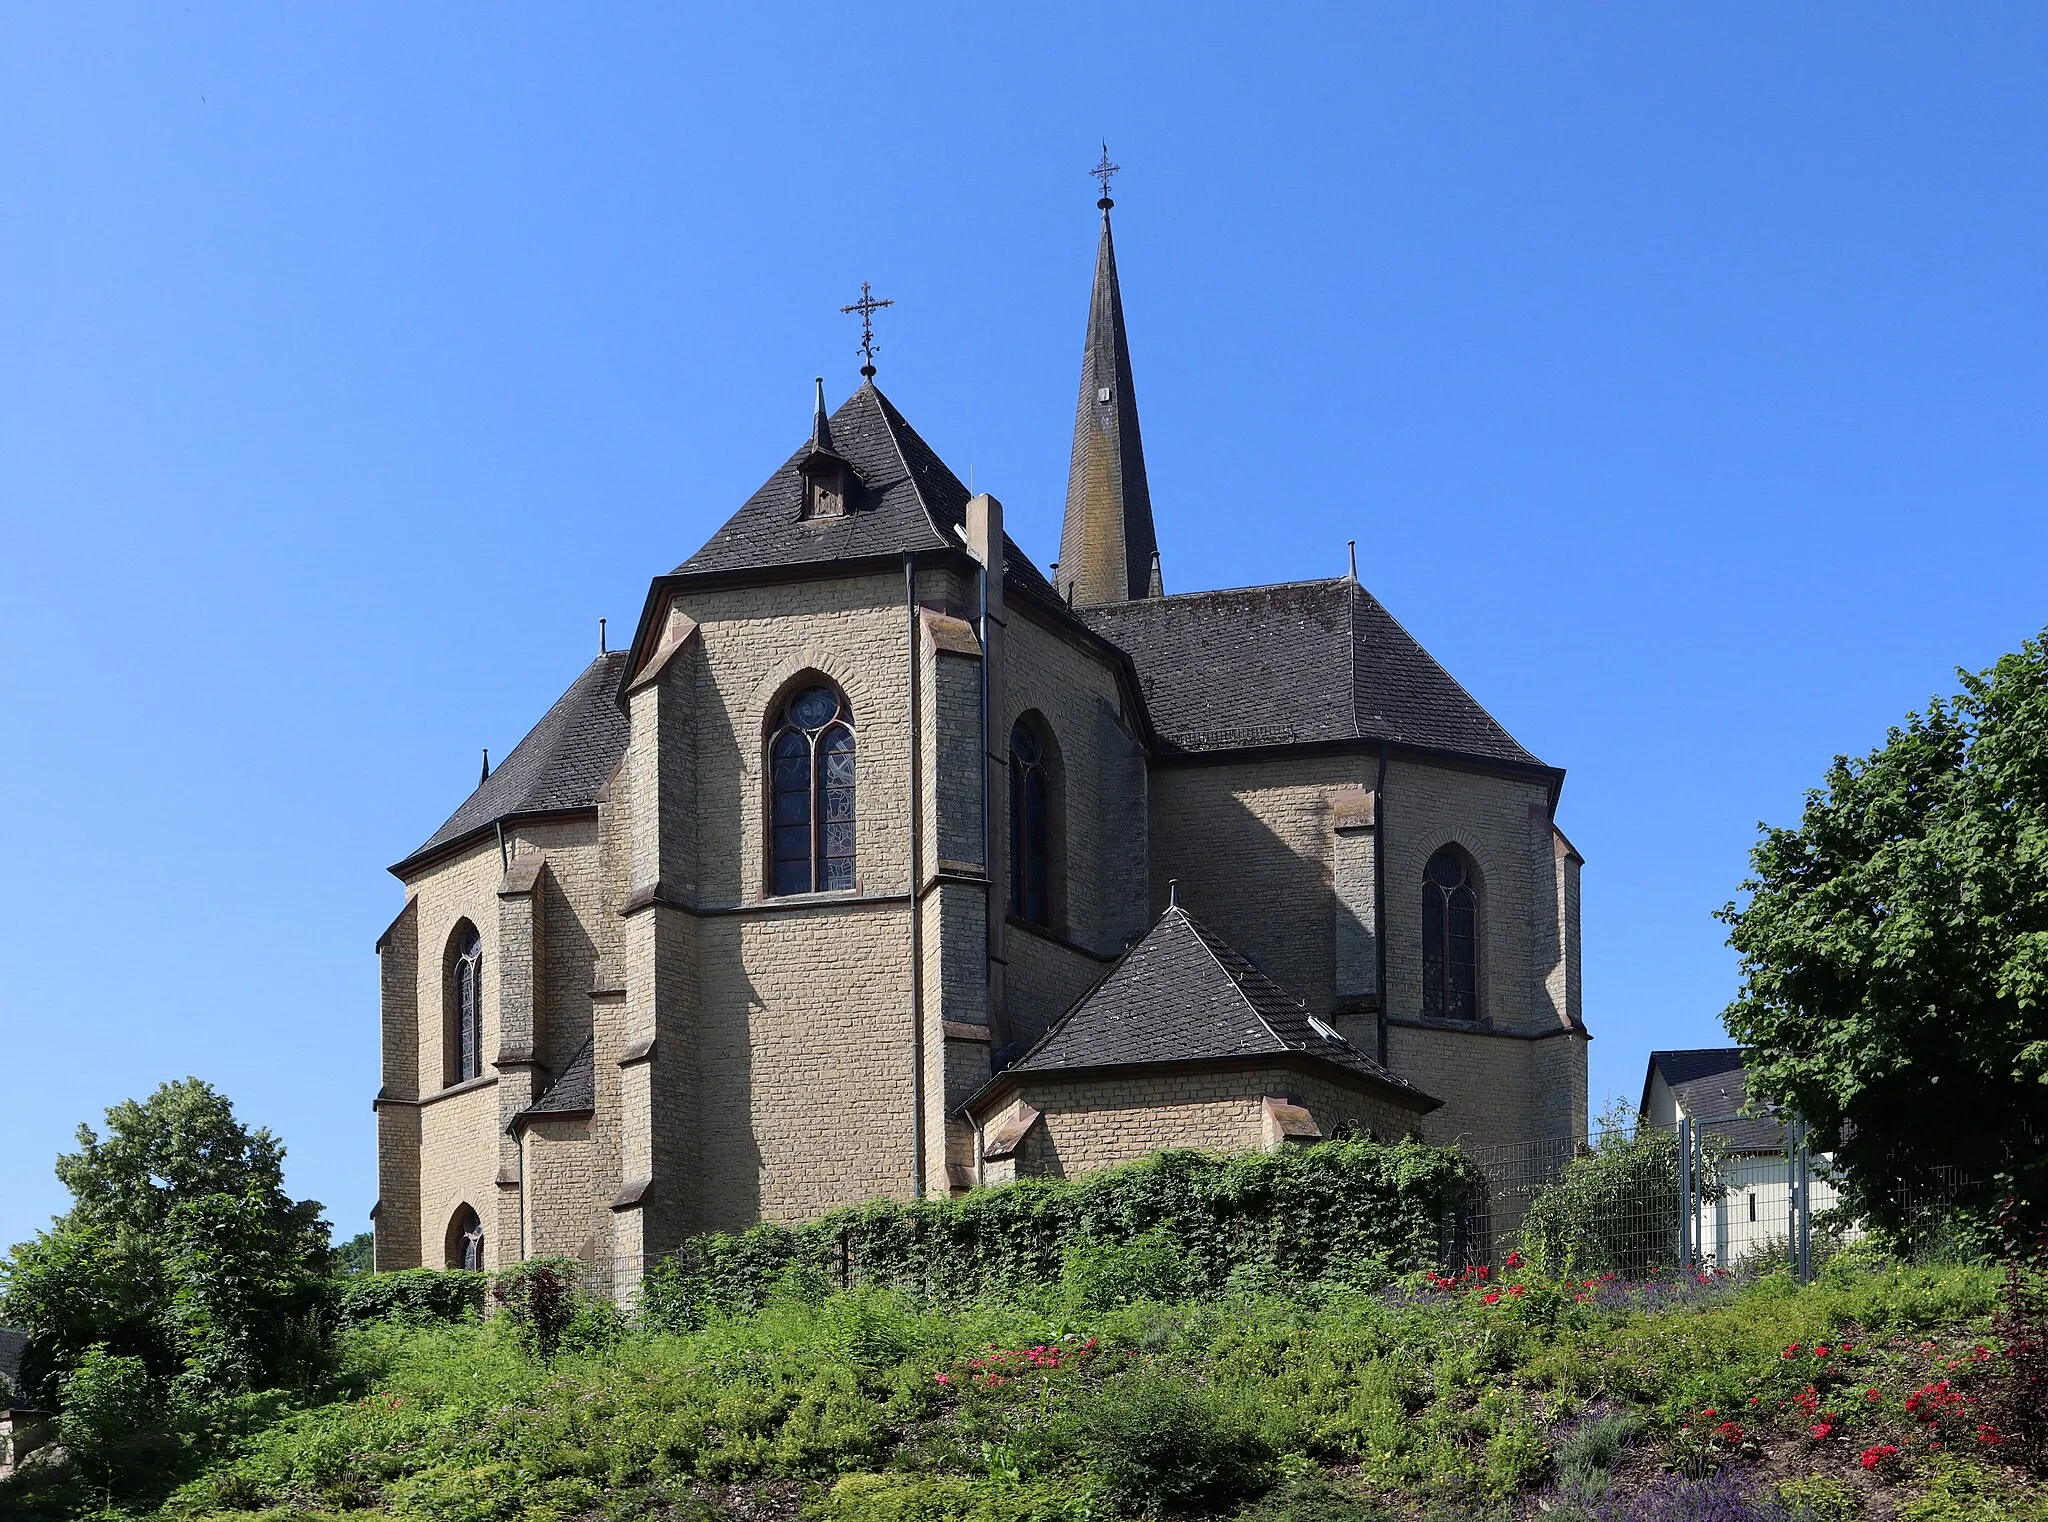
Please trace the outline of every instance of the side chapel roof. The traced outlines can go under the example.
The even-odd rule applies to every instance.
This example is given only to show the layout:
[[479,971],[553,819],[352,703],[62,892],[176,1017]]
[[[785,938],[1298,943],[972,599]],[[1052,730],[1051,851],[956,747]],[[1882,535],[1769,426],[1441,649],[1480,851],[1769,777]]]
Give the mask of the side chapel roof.
[[1172,754],[1345,740],[1382,741],[1523,765],[1542,764],[1491,715],[1355,580],[1343,578],[1155,597],[1075,609],[1088,626],[1132,656],[1161,751]]
[[402,875],[420,859],[478,835],[507,819],[596,807],[597,792],[625,752],[629,730],[627,717],[615,698],[627,657],[623,650],[600,655],[578,677],[511,752],[431,837],[390,870]]
[[[803,480],[798,464],[815,449],[820,429],[783,464],[675,573],[679,575],[756,570],[943,549],[963,550],[968,490],[870,379],[853,392],[830,417],[823,432],[833,454],[847,462],[852,476],[846,513],[837,517],[802,518]],[[1014,541],[1005,537],[1006,582],[1054,598],[1050,584]]]
[[525,1122],[549,1117],[588,1114],[595,1108],[595,1077],[592,1038],[586,1038],[560,1074],[530,1105],[515,1116],[511,1125],[515,1129]]
[[1395,1103],[1421,1114],[1442,1104],[1325,1027],[1223,939],[1174,904],[1093,990],[1074,1004],[1028,1052],[994,1081],[1127,1066],[1262,1057],[1303,1058],[1341,1070],[1354,1084],[1363,1079]]

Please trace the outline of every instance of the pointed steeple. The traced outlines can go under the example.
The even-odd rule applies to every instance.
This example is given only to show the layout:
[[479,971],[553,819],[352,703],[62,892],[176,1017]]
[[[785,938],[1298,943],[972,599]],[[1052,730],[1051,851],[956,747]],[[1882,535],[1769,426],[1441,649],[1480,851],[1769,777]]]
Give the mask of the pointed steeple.
[[1125,324],[1114,254],[1106,176],[1114,171],[1104,153],[1104,192],[1098,204],[1103,214],[1085,344],[1059,560],[1058,587],[1072,602],[1083,605],[1130,601],[1163,595]]

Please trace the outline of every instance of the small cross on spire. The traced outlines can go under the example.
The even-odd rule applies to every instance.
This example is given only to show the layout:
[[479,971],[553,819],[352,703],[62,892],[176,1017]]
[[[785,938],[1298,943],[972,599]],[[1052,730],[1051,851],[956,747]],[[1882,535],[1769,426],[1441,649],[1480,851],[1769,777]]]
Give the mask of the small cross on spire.
[[876,347],[873,341],[872,317],[875,311],[893,305],[893,299],[879,299],[872,296],[870,283],[863,280],[861,301],[840,307],[841,313],[859,312],[863,319],[863,336],[859,351],[865,360],[860,373],[870,380],[876,373],[874,362]]
[[1110,161],[1105,141],[1102,145],[1102,154],[1100,162],[1088,173],[1098,180],[1102,192],[1097,206],[1106,212],[1114,205],[1110,195],[1111,179],[1122,167]]

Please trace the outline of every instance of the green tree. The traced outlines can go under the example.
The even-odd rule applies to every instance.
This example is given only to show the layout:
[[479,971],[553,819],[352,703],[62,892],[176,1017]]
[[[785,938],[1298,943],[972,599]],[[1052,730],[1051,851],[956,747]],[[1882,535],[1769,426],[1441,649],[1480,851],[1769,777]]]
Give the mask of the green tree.
[[374,1267],[374,1233],[365,1231],[337,1244],[332,1248],[334,1273],[345,1280],[373,1272]]
[[1946,1167],[1978,1182],[1988,1196],[2002,1178],[2041,1208],[2048,1191],[2048,869],[2048,638],[2032,640],[1981,674],[1960,673],[1964,691],[1908,718],[1865,758],[1836,757],[1822,788],[1809,792],[1797,828],[1765,828],[1753,855],[1746,903],[1721,910],[1742,961],[1742,989],[1722,1017],[1732,1036],[1750,1050],[1751,1095],[1798,1110],[1836,1160],[1851,1210],[1891,1228],[1907,1226],[1915,1192]]
[[195,1077],[164,1085],[144,1102],[127,1101],[106,1111],[106,1136],[80,1125],[77,1151],[58,1158],[57,1174],[75,1198],[71,1210],[0,1263],[0,1319],[32,1333],[32,1392],[48,1400],[96,1347],[101,1357],[137,1360],[157,1389],[203,1395],[284,1383],[313,1351],[313,1318],[329,1287],[328,1229],[317,1202],[292,1200],[283,1189],[283,1146],[265,1129],[250,1130],[238,1121],[228,1100]]

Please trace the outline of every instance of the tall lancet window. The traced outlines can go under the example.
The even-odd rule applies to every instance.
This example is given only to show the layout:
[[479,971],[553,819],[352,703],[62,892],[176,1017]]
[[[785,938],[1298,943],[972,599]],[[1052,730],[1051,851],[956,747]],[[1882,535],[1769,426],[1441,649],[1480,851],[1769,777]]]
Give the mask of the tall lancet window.
[[1432,1019],[1477,1020],[1479,1013],[1477,953],[1478,894],[1466,856],[1448,845],[1434,854],[1425,868],[1423,887],[1423,1015]]
[[479,932],[466,922],[457,931],[454,962],[451,973],[450,1010],[452,1070],[449,1078],[457,1082],[482,1076],[482,947]]
[[446,1236],[445,1262],[448,1268],[476,1271],[484,1269],[484,1236],[481,1222],[473,1208],[466,1203],[459,1206],[451,1219]]
[[1026,718],[1019,718],[1010,737],[1009,786],[1010,905],[1013,913],[1032,924],[1051,926],[1050,789],[1047,748],[1036,727]]
[[784,705],[770,743],[772,866],[772,892],[781,895],[854,888],[855,740],[852,715],[839,692],[818,684],[798,690]]

